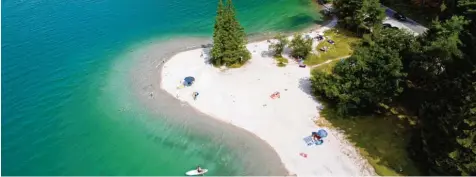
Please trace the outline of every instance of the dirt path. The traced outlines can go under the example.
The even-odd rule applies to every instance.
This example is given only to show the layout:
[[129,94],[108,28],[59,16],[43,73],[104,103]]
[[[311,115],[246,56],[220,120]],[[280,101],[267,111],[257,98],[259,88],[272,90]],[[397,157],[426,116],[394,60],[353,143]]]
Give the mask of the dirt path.
[[327,64],[333,61],[342,59],[346,59],[350,57],[352,55],[348,55],[346,56],[340,57],[333,59],[328,60],[322,63],[315,65],[309,67],[312,69],[318,67],[322,65]]

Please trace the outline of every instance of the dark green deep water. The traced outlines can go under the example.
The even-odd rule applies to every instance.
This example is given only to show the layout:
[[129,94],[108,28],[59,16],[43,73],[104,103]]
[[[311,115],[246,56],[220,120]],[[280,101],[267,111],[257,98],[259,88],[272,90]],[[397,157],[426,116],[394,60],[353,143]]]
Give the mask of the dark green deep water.
[[[50,0],[2,0],[2,79],[1,115],[2,136],[2,175],[180,175],[197,164],[206,163],[211,175],[239,175],[245,170],[238,155],[225,146],[211,142],[208,138],[187,133],[186,128],[173,128],[159,117],[149,115],[127,90],[121,87],[122,76],[126,80],[128,69],[117,70],[112,63],[133,46],[152,39],[164,39],[173,36],[211,36],[216,4],[214,0],[84,0],[77,1]],[[270,31],[288,31],[303,28],[321,19],[314,6],[309,0],[234,0],[239,20],[249,34]]]

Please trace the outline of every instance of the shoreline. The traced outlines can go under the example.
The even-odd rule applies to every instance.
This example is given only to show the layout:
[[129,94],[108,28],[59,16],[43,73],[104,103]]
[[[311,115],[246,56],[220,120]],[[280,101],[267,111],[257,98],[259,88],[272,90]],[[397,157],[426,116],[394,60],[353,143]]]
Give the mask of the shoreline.
[[[187,131],[211,139],[213,143],[221,144],[231,149],[242,158],[243,167],[246,171],[239,175],[281,176],[288,175],[288,173],[275,151],[265,142],[255,135],[239,127],[234,126],[215,119],[176,99],[165,91],[160,88],[162,66],[161,64],[175,54],[192,49],[200,48],[200,45],[210,43],[212,39],[198,38],[176,38],[158,42],[149,42],[142,46],[138,46],[138,50],[134,50],[126,57],[133,59],[134,65],[130,71],[129,78],[130,82],[129,86],[140,103],[155,117],[163,118],[166,123],[178,127],[185,127]],[[230,175],[228,174],[215,174],[218,175]],[[152,98],[149,93],[153,93]],[[233,142],[228,140],[233,138]],[[186,47],[182,44],[188,44]]]
[[[206,49],[194,49],[177,53],[161,66],[161,82],[160,87],[176,99],[189,105],[199,111],[225,123],[244,129],[254,134],[273,148],[277,153],[288,174],[307,175],[357,175],[362,176],[377,175],[370,165],[359,153],[354,146],[347,141],[342,133],[325,128],[329,134],[323,145],[306,147],[302,138],[318,127],[311,120],[318,112],[315,108],[320,105],[306,92],[306,85],[304,77],[310,77],[309,67],[305,69],[300,68],[292,61],[284,68],[279,68],[267,57],[260,57],[257,53],[266,51],[268,45],[265,39],[271,39],[267,37],[262,40],[247,43],[247,47],[253,56],[251,60],[241,68],[222,71],[205,63],[204,58],[199,57],[202,53],[207,54]],[[268,93],[271,94],[272,90],[269,86],[278,88],[281,93],[292,95],[293,99],[285,101],[289,103],[274,103],[261,99],[254,99]],[[284,76],[271,76],[267,78],[281,79],[289,84],[281,85],[271,82],[260,81],[256,75],[273,75],[264,73],[284,74],[278,70],[285,70]],[[180,90],[176,88],[180,80],[189,75],[194,76],[197,80],[192,87]],[[336,24],[336,18],[325,25],[314,25],[313,30],[306,34],[315,35],[331,28]],[[286,115],[286,112],[278,111],[291,107],[298,113]],[[196,101],[191,98],[192,91],[201,91]],[[295,90],[289,83],[298,82],[299,91]],[[306,120],[291,120],[288,118],[295,116]],[[292,106],[295,99],[304,104],[296,103],[298,107]],[[299,156],[300,152],[310,156],[305,158]],[[263,84],[262,89],[257,87],[252,86]],[[290,130],[286,134],[278,130]],[[242,85],[246,85],[253,88],[243,91],[247,87]],[[265,128],[273,124],[274,128]],[[236,107],[230,110],[225,107]],[[253,77],[259,81],[251,81]],[[260,94],[252,94],[252,92],[260,92]],[[241,78],[233,77],[240,74]],[[242,87],[241,91],[235,87]],[[302,30],[308,31],[311,27]],[[254,70],[254,74],[248,75]],[[266,107],[274,109],[270,111]],[[286,77],[291,79],[286,81]],[[291,148],[285,146],[295,146]],[[289,91],[287,87],[291,87]]]
[[[134,45],[127,49],[121,58],[126,58],[134,60],[126,65],[132,65],[129,74],[129,78],[125,78],[131,82],[128,85],[134,97],[138,98],[139,104],[145,106],[147,110],[154,117],[162,118],[167,124],[188,128],[219,143],[225,144],[244,157],[245,171],[243,175],[276,176],[285,176],[290,174],[284,165],[275,150],[266,142],[262,139],[254,134],[240,127],[235,126],[219,120],[201,112],[195,108],[174,98],[164,90],[160,88],[161,75],[163,63],[169,60],[172,56],[185,51],[202,48],[200,46],[212,43],[211,37],[192,37],[177,36],[163,39],[153,39]],[[269,39],[279,32],[272,31],[271,32],[255,33],[248,36],[248,42],[254,42]],[[321,26],[322,24],[313,23],[297,32],[305,32]],[[230,138],[239,139],[229,143]],[[154,93],[151,99],[149,93]],[[125,61],[119,60],[119,64]],[[226,174],[217,174],[220,175],[228,175]]]

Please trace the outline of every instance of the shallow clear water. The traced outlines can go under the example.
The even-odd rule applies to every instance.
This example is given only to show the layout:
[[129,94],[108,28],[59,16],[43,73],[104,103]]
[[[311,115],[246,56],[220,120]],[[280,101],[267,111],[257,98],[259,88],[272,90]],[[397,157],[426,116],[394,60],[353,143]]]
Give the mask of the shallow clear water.
[[[239,175],[246,171],[243,160],[229,147],[215,142],[209,137],[191,132],[187,127],[171,125],[161,117],[147,112],[134,97],[129,88],[125,86],[129,72],[128,64],[117,65],[117,60],[128,60],[123,55],[145,41],[153,39],[167,39],[176,36],[211,36],[216,5],[216,1],[202,0],[144,0],[140,1],[118,0],[86,0],[82,1],[38,0],[4,0],[2,5],[2,168],[3,175],[180,175],[197,164],[206,163],[211,175]],[[267,31],[286,31],[302,28],[320,19],[313,4],[306,0],[235,0],[235,4],[239,19],[249,34]]]

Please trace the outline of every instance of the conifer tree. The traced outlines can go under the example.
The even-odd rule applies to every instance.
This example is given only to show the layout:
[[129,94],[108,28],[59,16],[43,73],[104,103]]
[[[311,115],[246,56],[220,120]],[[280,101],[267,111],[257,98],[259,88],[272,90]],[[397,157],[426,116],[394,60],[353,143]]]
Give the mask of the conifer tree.
[[246,42],[247,44],[246,36],[244,30],[244,29],[240,24],[236,18],[234,7],[232,3],[232,0],[227,0],[227,13],[230,27],[231,27],[229,32],[231,40],[228,42],[231,42],[231,48],[229,48],[231,55],[231,63],[229,64],[233,64],[237,63],[242,64],[247,61],[250,57],[250,53],[249,52],[246,48]]
[[214,46],[212,50],[212,57],[211,62],[216,66],[220,66],[224,65],[229,66],[236,64],[243,64],[250,58],[250,54],[245,45],[247,43],[245,34],[244,30],[236,19],[235,14],[234,8],[231,0],[227,0],[225,7],[221,0],[220,1],[218,7],[216,20],[215,24],[214,35]]
[[211,63],[218,66],[222,65],[221,60],[223,53],[224,47],[222,42],[223,42],[224,31],[223,27],[224,27],[224,13],[223,1],[219,0],[217,9],[217,13],[215,21],[213,37],[213,47],[211,53]]

